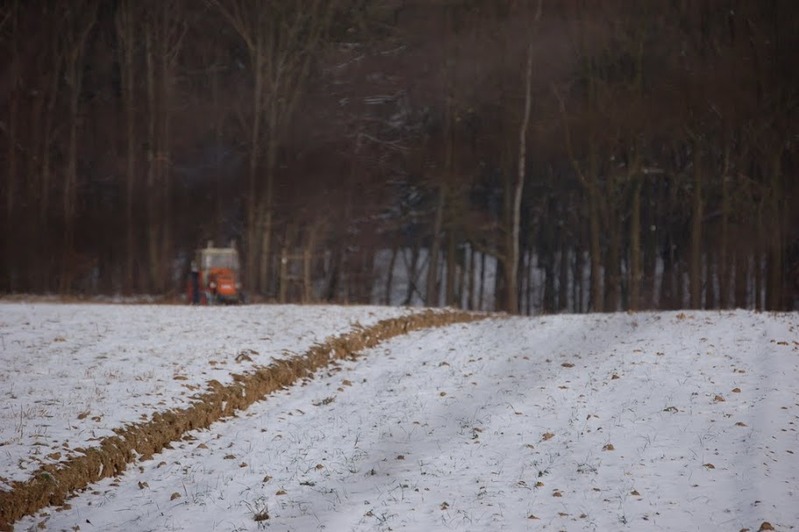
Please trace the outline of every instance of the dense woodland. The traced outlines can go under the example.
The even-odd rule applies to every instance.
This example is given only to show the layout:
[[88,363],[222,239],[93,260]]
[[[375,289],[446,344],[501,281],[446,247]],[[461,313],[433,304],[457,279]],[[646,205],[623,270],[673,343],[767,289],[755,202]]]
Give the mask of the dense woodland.
[[236,240],[241,253],[245,286],[254,300],[443,304],[526,313],[685,308],[795,309],[799,300],[799,112],[799,1],[779,0],[1,0],[0,11],[0,293],[151,294],[175,297],[181,293],[192,250],[208,241]]

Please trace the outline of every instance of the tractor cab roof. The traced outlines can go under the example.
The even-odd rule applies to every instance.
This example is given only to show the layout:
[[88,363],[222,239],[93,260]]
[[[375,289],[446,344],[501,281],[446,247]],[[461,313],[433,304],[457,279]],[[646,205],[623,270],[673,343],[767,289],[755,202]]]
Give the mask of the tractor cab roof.
[[200,269],[207,270],[214,268],[222,268],[235,270],[239,270],[239,262],[238,253],[235,248],[225,248],[205,247],[207,248],[198,249],[196,253],[196,261]]

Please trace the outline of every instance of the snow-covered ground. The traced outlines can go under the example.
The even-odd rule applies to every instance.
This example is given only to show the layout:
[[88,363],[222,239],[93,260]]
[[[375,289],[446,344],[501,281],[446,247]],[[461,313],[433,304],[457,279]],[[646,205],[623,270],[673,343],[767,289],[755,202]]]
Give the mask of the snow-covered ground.
[[[416,332],[393,339],[249,408],[237,416],[193,433],[153,459],[137,463],[122,476],[95,484],[60,509],[50,508],[16,523],[16,530],[210,530],[723,530],[794,529],[799,523],[799,421],[799,314],[773,314],[738,311],[557,316],[497,319]],[[78,440],[96,431],[190,399],[180,386],[243,371],[236,355],[254,350],[253,364],[263,364],[287,350],[298,352],[357,321],[365,325],[408,310],[331,307],[247,307],[240,309],[193,309],[169,307],[1,305],[2,363],[0,397],[15,410],[21,429],[2,419],[2,477],[15,478],[20,460],[28,468],[37,447],[28,432],[38,430],[41,441]],[[140,386],[151,386],[163,396],[141,396]],[[14,451],[23,440],[29,446],[24,457]],[[90,389],[90,399],[75,390]],[[97,408],[94,395],[106,398]],[[90,413],[78,421],[76,411]]]
[[152,305],[27,304],[0,304],[0,395],[3,407],[0,411],[0,489],[7,489],[9,480],[26,480],[41,464],[63,462],[76,453],[75,448],[91,446],[124,425],[149,419],[151,413],[189,405],[193,397],[206,390],[206,383],[214,378],[222,384],[231,382],[233,373],[245,373],[280,358],[299,354],[330,336],[346,332],[357,324],[368,326],[382,319],[410,313],[409,309],[385,307],[268,306],[208,307]]

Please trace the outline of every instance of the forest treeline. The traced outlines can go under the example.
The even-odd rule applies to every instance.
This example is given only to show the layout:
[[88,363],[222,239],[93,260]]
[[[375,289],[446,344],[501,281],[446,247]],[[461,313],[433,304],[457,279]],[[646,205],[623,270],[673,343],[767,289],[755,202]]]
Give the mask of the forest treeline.
[[[194,247],[234,239],[241,250],[245,289],[254,297],[282,301],[381,302],[492,308],[513,312],[604,311],[662,308],[721,308],[794,309],[799,299],[799,185],[797,162],[799,83],[799,3],[794,0],[6,0],[0,4],[0,246],[0,293],[124,294],[179,294]],[[396,293],[401,282],[402,301],[378,295]]]

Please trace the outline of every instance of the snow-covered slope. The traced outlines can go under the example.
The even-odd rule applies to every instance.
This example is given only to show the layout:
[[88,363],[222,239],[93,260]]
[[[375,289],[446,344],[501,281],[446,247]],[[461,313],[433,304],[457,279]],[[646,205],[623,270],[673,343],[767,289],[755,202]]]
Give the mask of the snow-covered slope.
[[255,367],[302,352],[331,335],[344,333],[357,324],[366,326],[387,318],[409,313],[409,309],[386,307],[269,306],[203,307],[151,305],[29,304],[0,304],[0,395],[4,404],[0,412],[0,489],[6,489],[10,480],[26,480],[43,463],[62,462],[75,454],[75,448],[91,446],[120,426],[146,419],[154,412],[188,405],[212,378],[226,385],[235,373],[245,373]]
[[[623,314],[499,319],[412,333],[390,341],[252,407],[241,415],[196,432],[120,477],[101,482],[70,501],[67,509],[50,509],[16,523],[19,531],[41,524],[52,530],[511,530],[725,530],[792,529],[799,521],[799,369],[799,315],[735,312]],[[146,320],[134,326],[135,335],[121,328],[96,331],[95,344],[71,351],[69,338],[46,323],[69,319],[75,308],[54,306],[28,315],[29,344],[47,348],[51,356],[88,369],[101,352],[115,360],[123,346],[137,351],[135,371],[153,380],[174,380],[176,359],[161,357],[158,345],[191,346],[190,329],[178,316],[187,309],[159,307],[161,329]],[[235,356],[246,348],[262,354],[301,350],[300,340],[315,341],[354,320],[368,321],[370,310],[335,307],[286,308],[296,322],[317,323],[309,331],[257,333],[258,344],[237,329],[225,345],[226,370],[238,370]],[[34,398],[28,366],[16,360],[16,371],[3,370],[2,397]],[[197,353],[196,371],[182,371],[199,379],[224,375],[207,361],[220,355],[217,349]],[[19,322],[2,306],[3,360],[9,365],[10,337],[18,338]],[[122,419],[138,408],[107,402],[102,419]],[[109,379],[108,396],[129,397],[129,379]],[[111,317],[129,307],[87,308],[83,311]],[[47,406],[56,419],[67,401]],[[172,391],[164,400],[185,400]],[[263,318],[256,330],[273,320]]]

